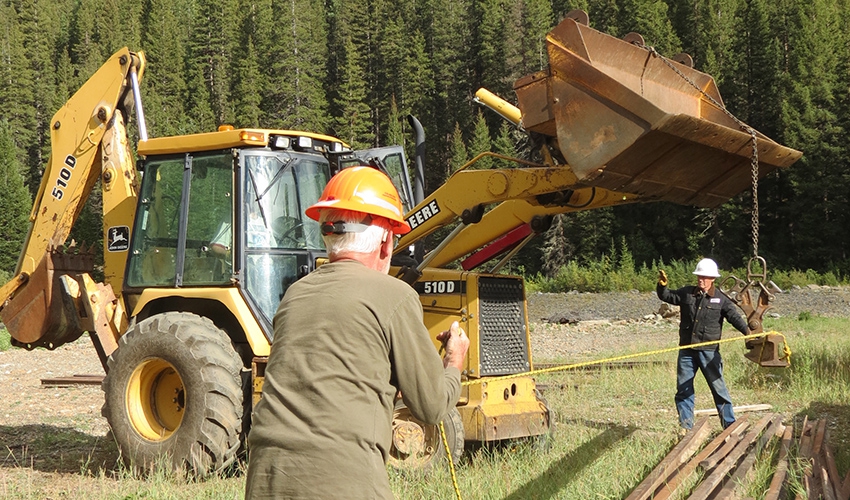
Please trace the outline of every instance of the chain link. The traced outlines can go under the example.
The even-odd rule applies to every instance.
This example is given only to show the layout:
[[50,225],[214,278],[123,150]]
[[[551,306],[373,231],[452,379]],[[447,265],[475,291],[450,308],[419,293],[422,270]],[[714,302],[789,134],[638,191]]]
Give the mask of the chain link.
[[659,59],[699,92],[704,97],[722,111],[740,127],[745,132],[750,135],[752,147],[751,161],[752,177],[752,190],[753,204],[751,224],[753,251],[754,257],[758,257],[759,229],[758,181],[758,145],[756,131],[740,120],[730,112],[720,103],[710,95],[705,92],[692,80],[674,65],[666,58],[657,52],[655,48],[650,46],[644,46],[651,54]]
[[751,173],[752,171],[752,199],[753,205],[751,225],[752,234],[753,256],[755,258],[759,256],[758,248],[759,242],[759,212],[758,189],[758,154],[756,133],[754,129],[748,127],[752,140]]

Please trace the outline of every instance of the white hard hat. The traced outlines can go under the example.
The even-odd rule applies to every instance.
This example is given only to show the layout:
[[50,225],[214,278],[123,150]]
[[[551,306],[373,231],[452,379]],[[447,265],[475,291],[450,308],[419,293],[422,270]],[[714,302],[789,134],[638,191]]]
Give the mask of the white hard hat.
[[717,264],[711,259],[706,258],[699,261],[693,274],[699,276],[716,278],[720,277]]

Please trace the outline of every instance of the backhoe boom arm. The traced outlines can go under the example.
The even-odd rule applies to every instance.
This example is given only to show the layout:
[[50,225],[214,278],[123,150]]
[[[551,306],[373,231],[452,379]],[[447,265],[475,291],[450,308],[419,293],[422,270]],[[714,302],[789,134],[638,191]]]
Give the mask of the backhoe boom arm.
[[[67,273],[76,277],[91,272],[93,265],[91,248],[65,252],[65,243],[97,180],[101,180],[104,193],[104,240],[105,254],[113,253],[117,247],[121,256],[105,255],[105,259],[113,259],[117,262],[126,261],[126,248],[120,253],[121,245],[106,249],[112,241],[106,231],[117,224],[132,225],[132,215],[135,208],[135,172],[121,113],[132,101],[131,90],[143,73],[145,65],[144,53],[132,53],[125,47],[114,54],[63,106],[51,119],[51,151],[30,216],[30,225],[13,279],[0,290],[0,313],[16,344],[29,348],[43,346],[52,348],[77,338],[82,332],[96,329],[79,309],[82,305],[74,302],[80,297],[65,297],[69,287],[61,284],[60,276]],[[112,274],[107,276],[106,283],[120,294],[124,265],[106,265]],[[114,322],[118,302],[112,295],[114,306],[108,315]],[[85,296],[96,292],[84,289]]]

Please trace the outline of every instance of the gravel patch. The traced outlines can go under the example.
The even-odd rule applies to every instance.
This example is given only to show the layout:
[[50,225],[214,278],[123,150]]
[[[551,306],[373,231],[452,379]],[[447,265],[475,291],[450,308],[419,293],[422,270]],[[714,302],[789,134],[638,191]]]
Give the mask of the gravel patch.
[[[528,310],[532,342],[532,356],[536,361],[580,361],[596,358],[599,354],[621,349],[623,345],[640,346],[648,349],[675,346],[678,340],[678,308],[673,307],[669,314],[661,315],[663,304],[653,292],[630,291],[593,294],[572,292],[559,294],[545,293],[533,293],[528,295]],[[810,285],[806,287],[795,287],[787,291],[776,293],[766,317],[798,317],[802,312],[815,316],[850,317],[850,288]]]

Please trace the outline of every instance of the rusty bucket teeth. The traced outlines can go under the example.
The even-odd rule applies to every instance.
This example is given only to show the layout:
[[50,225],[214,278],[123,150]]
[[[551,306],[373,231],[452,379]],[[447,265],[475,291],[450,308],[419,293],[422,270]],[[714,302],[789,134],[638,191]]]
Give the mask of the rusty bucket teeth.
[[87,246],[83,243],[78,249],[73,243],[67,248],[60,246],[49,246],[48,252],[50,263],[52,270],[64,273],[74,273],[91,272],[94,267],[94,244]]

